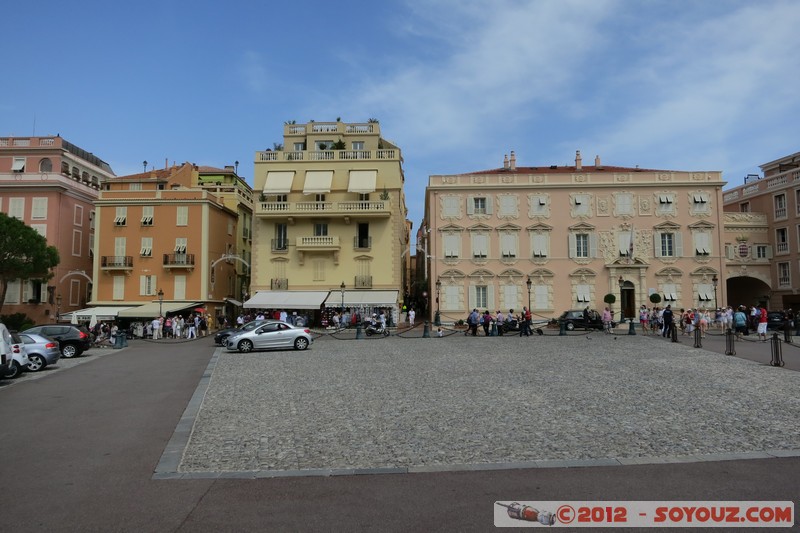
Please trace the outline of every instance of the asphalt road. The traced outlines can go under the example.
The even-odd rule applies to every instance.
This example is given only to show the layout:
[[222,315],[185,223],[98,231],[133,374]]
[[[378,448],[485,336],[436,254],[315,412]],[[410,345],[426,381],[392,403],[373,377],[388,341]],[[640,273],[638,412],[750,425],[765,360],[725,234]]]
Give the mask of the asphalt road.
[[516,500],[691,500],[800,501],[800,457],[659,465],[377,475],[256,479],[153,480],[153,472],[215,350],[209,339],[185,343],[132,342],[129,348],[100,357],[88,355],[86,363],[0,389],[0,415],[5,422],[0,440],[0,482],[5,504],[0,509],[0,529],[7,531],[154,531],[487,531],[493,529],[494,502]]

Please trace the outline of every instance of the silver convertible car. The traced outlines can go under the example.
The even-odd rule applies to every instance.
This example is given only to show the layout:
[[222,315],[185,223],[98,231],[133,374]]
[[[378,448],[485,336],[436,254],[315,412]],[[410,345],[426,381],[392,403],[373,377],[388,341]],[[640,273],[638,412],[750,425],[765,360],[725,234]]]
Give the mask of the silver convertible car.
[[293,348],[299,350],[306,350],[313,342],[313,338],[309,329],[290,325],[284,322],[275,321],[266,323],[252,330],[232,335],[226,340],[226,348],[230,351],[249,352],[255,350],[283,348]]

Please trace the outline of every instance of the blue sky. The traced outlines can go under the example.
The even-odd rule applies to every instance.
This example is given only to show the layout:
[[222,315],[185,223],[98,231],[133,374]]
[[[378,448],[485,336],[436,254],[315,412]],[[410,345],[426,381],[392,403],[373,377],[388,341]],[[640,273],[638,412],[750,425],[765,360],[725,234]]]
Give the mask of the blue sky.
[[491,0],[291,2],[210,1],[64,2],[14,2],[3,8],[4,78],[0,86],[0,136],[59,135],[106,160],[118,175],[140,172],[144,159],[161,168],[165,160],[221,167],[239,160],[239,173],[252,183],[254,153],[282,141],[283,122],[380,120],[383,135],[403,149],[409,217],[418,229],[423,213],[424,190],[429,175],[468,172],[500,167],[505,153],[515,150],[519,166],[572,165],[577,148],[588,165],[600,154],[603,164],[661,169],[722,171],[729,187],[741,184],[745,174],[759,172],[758,165],[800,150],[796,117],[800,116],[800,1]]

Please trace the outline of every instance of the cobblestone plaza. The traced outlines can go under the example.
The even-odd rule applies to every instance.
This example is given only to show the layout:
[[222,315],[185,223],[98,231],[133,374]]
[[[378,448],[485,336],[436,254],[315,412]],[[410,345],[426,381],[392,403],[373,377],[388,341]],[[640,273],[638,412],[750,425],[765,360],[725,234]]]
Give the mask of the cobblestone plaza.
[[473,469],[679,462],[800,455],[799,373],[652,338],[594,333],[587,335],[530,337],[466,337],[341,340],[322,336],[308,352],[282,351],[241,354],[218,349],[157,470],[157,477],[257,477],[372,472],[416,472]]

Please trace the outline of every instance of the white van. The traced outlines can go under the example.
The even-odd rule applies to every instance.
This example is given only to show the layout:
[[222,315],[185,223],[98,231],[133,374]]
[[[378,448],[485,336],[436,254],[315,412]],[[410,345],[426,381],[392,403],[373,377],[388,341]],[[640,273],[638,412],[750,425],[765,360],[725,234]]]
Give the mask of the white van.
[[13,356],[12,351],[13,340],[9,331],[4,324],[0,323],[0,376],[4,375],[12,363]]

